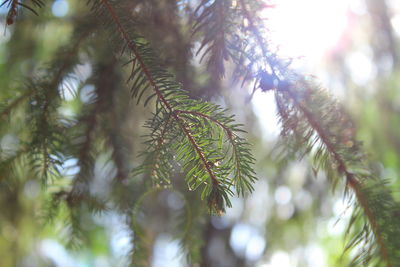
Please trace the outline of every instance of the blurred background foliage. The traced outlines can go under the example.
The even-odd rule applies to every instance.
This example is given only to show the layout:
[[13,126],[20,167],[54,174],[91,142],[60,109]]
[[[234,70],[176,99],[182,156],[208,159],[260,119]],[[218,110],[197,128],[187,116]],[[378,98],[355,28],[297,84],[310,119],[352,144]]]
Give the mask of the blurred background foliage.
[[[250,103],[248,97],[252,88],[242,88],[228,79],[220,80],[197,61],[192,59],[191,34],[187,25],[181,25],[180,30],[176,30],[179,23],[174,14],[172,1],[150,0],[136,19],[147,21],[143,32],[153,45],[165,52],[162,61],[176,76],[193,97],[211,100],[229,108],[239,122],[244,123],[257,161],[256,171],[259,179],[252,194],[245,198],[232,198],[232,206],[222,217],[208,216],[198,194],[158,189],[142,194],[139,186],[132,185],[131,195],[124,195],[110,183],[114,177],[128,177],[130,169],[139,164],[138,154],[143,148],[141,136],[146,133],[142,127],[151,109],[123,101],[130,97],[123,78],[127,72],[117,62],[110,66],[110,46],[105,35],[99,51],[81,51],[78,57],[79,64],[70,71],[70,79],[59,82],[59,90],[64,96],[57,111],[59,116],[67,121],[86,120],[90,123],[93,118],[85,118],[82,110],[92,102],[94,88],[100,86],[93,77],[93,68],[106,64],[101,75],[115,77],[113,87],[119,91],[110,106],[96,112],[107,112],[100,122],[103,128],[92,133],[97,147],[90,152],[94,160],[91,193],[102,198],[118,199],[121,204],[129,198],[136,199],[136,227],[143,229],[140,236],[132,235],[131,222],[112,207],[96,214],[83,207],[79,214],[82,227],[79,240],[73,240],[66,207],[62,207],[51,223],[46,222],[44,212],[48,210],[43,203],[51,204],[51,193],[68,184],[81,170],[76,158],[69,158],[59,171],[64,178],[49,185],[45,192],[41,183],[24,167],[26,158],[21,158],[13,170],[0,165],[0,266],[123,266],[129,261],[132,238],[142,238],[150,253],[142,260],[150,266],[187,266],[187,252],[181,249],[181,242],[194,242],[199,249],[192,257],[199,266],[344,266],[349,260],[349,255],[343,254],[345,225],[351,213],[340,186],[333,193],[323,172],[315,174],[307,158],[302,160],[288,159],[283,165],[276,150],[279,129],[272,94],[257,92]],[[394,192],[398,191],[400,172],[400,113],[399,66],[400,4],[394,0],[347,0],[346,5],[346,26],[335,43],[316,58],[293,58],[293,64],[300,72],[316,74],[322,82],[344,105],[357,126],[357,137],[364,143],[365,149],[373,161],[373,169],[391,182]],[[10,99],[30,93],[25,89],[30,79],[45,75],[60,48],[73,46],[71,42],[75,26],[88,16],[88,8],[82,1],[70,0],[47,1],[45,7],[37,11],[39,16],[20,10],[14,25],[5,26],[7,10],[4,6],[1,10],[1,26],[5,32],[0,38],[0,103],[9,103]],[[0,156],[3,162],[14,157],[22,144],[19,138],[25,114],[21,108],[2,112],[0,128]],[[113,151],[103,135],[108,128],[115,149],[121,140],[128,145]],[[183,230],[192,232],[192,240],[182,240],[178,233]],[[181,175],[172,178],[178,189],[184,187]],[[190,209],[192,221],[190,227],[182,219]],[[2,179],[12,171],[14,179]],[[304,5],[313,5],[312,1],[304,1]],[[193,8],[198,1],[190,1]]]

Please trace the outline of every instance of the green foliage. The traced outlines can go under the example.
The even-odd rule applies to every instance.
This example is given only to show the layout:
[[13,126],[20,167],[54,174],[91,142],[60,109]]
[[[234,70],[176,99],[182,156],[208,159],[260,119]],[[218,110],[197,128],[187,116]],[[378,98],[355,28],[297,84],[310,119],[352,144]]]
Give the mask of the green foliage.
[[178,83],[174,81],[174,77],[160,67],[156,53],[150,47],[146,40],[134,33],[130,34],[126,29],[129,28],[119,18],[124,16],[117,13],[118,11],[123,12],[122,8],[114,8],[109,1],[95,1],[92,8],[100,17],[107,11],[106,17],[111,20],[110,24],[114,23],[121,39],[125,42],[131,58],[128,62],[131,66],[131,73],[128,81],[132,81],[131,93],[137,100],[138,104],[145,93],[151,89],[153,90],[144,102],[145,107],[152,98],[156,98],[156,109],[152,119],[146,124],[151,133],[148,138],[144,165],[133,172],[149,173],[154,185],[168,185],[173,167],[171,158],[178,162],[185,174],[189,190],[195,190],[202,186],[202,198],[207,199],[211,210],[217,213],[223,212],[225,205],[230,206],[229,198],[233,193],[230,188],[234,186],[238,194],[242,194],[253,189],[251,184],[256,180],[252,166],[254,160],[250,153],[247,142],[236,134],[241,131],[240,125],[234,124],[233,117],[227,117],[224,111],[214,104],[190,99]]
[[[326,171],[335,188],[339,177],[344,177],[346,185],[345,194],[351,192],[355,199],[354,203],[355,207],[352,218],[348,226],[348,232],[357,231],[353,223],[357,220],[361,220],[362,230],[358,233],[354,234],[346,249],[353,248],[359,251],[351,263],[356,265],[374,263],[381,261],[391,266],[400,261],[398,250],[399,245],[394,237],[400,235],[398,231],[399,220],[397,216],[393,216],[400,207],[399,203],[392,197],[390,190],[386,183],[369,169],[359,142],[354,139],[354,127],[348,115],[336,101],[310,79],[295,73],[287,68],[288,64],[278,59],[265,48],[265,43],[260,28],[256,23],[260,23],[251,17],[244,1],[240,1],[242,5],[244,17],[249,21],[250,27],[254,40],[259,46],[261,51],[259,56],[269,68],[258,70],[261,74],[269,72],[276,85],[275,91],[278,111],[282,126],[282,136],[286,141],[283,146],[290,152],[300,152],[300,158],[305,154],[312,154],[315,162],[315,168]],[[263,88],[263,77],[255,74],[255,90],[257,85],[263,90],[270,90]]]
[[[143,21],[131,19],[131,13],[144,7],[143,1],[88,0],[91,14],[86,13],[75,21],[70,42],[53,56],[49,67],[42,71],[35,70],[35,78],[27,79],[26,86],[16,92],[12,99],[7,96],[0,110],[1,116],[11,118],[3,125],[10,125],[22,143],[9,155],[1,154],[1,183],[6,183],[21,175],[17,168],[24,165],[34,178],[40,181],[48,199],[47,212],[43,219],[49,221],[62,215],[72,247],[88,240],[87,214],[105,214],[111,210],[123,214],[130,229],[134,265],[146,265],[149,257],[151,237],[146,228],[144,200],[161,191],[171,191],[180,196],[185,206],[177,216],[183,232],[176,235],[191,261],[200,262],[200,241],[196,239],[202,226],[203,210],[209,210],[211,214],[221,215],[232,205],[231,198],[235,193],[242,197],[253,190],[256,177],[250,145],[243,136],[245,131],[226,110],[216,104],[189,97],[189,88],[184,88],[171,73],[178,72],[166,63],[169,51],[158,51],[162,44],[152,44],[143,29]],[[196,55],[202,53],[201,60],[206,56],[209,75],[220,80],[225,74],[225,63],[233,64],[233,78],[262,91],[274,90],[281,125],[282,146],[285,151],[300,157],[310,154],[316,171],[323,170],[328,174],[334,189],[341,181],[355,208],[347,230],[351,236],[347,249],[357,248],[358,252],[353,261],[355,265],[384,263],[391,267],[400,261],[399,203],[394,199],[386,183],[370,169],[360,143],[355,138],[355,127],[342,107],[328,94],[311,80],[289,70],[290,60],[279,59],[266,41],[267,32],[255,11],[268,6],[256,1],[203,1],[192,11],[187,1],[170,1],[169,7],[177,11],[188,9],[193,44],[199,44]],[[130,96],[152,112],[145,124],[144,147],[142,154],[143,163],[133,169],[123,148],[130,144],[124,139],[122,125],[130,108],[127,104],[125,86],[129,87]],[[8,7],[7,24],[13,24],[18,6],[37,12],[28,5],[17,1],[7,0],[1,4]],[[78,69],[85,57],[92,71],[85,80],[77,78]],[[78,96],[88,84],[95,88],[89,100],[79,100]],[[63,173],[67,160],[76,160],[77,171],[71,175]],[[93,185],[96,171],[102,174],[104,188],[96,190]],[[69,116],[61,113],[66,105],[80,116]],[[200,198],[207,207],[203,209],[196,207],[193,203]],[[23,116],[24,125],[16,127],[13,119]],[[107,155],[106,163],[99,167],[98,155]],[[36,0],[31,4],[41,8],[44,2]],[[67,100],[65,94],[73,95],[73,100]],[[69,83],[78,84],[76,92]],[[123,71],[128,77],[125,85]],[[9,190],[6,195],[13,195],[13,190]]]
[[[354,248],[358,249],[358,253],[353,260],[353,264],[368,264],[379,258],[390,265],[399,261],[398,246],[398,240],[391,238],[400,234],[397,226],[400,222],[398,216],[394,216],[399,206],[392,196],[386,182],[372,173],[367,164],[361,148],[361,144],[354,139],[354,128],[347,115],[338,104],[331,100],[325,90],[320,89],[316,86],[310,87],[309,82],[300,81],[295,82],[288,90],[278,91],[276,95],[282,126],[282,135],[287,141],[285,145],[303,153],[311,153],[315,163],[316,171],[322,169],[326,171],[334,186],[340,182],[339,178],[344,178],[346,185],[345,189],[347,194],[353,193],[355,208],[349,223],[347,233],[353,232],[346,249]],[[353,224],[363,225],[359,233]],[[300,148],[297,144],[303,144]]]
[[197,32],[201,32],[202,40],[201,44],[197,51],[196,55],[203,51],[200,62],[204,57],[209,56],[207,64],[211,73],[215,74],[217,78],[222,78],[225,72],[224,61],[225,61],[232,57],[230,49],[234,40],[233,37],[235,22],[235,9],[233,5],[233,1],[213,1],[211,4],[210,1],[204,0],[198,6],[194,12],[196,15],[195,22],[193,28],[193,35]]

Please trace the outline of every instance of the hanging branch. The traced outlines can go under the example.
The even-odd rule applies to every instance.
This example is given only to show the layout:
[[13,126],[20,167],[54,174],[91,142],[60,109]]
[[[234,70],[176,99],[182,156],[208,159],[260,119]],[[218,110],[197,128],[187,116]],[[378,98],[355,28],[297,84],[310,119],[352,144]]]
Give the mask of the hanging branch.
[[[374,213],[368,199],[371,196],[366,195],[364,188],[367,181],[361,182],[354,171],[351,171],[346,161],[342,156],[345,153],[354,153],[354,151],[341,152],[337,145],[331,142],[332,134],[325,132],[330,128],[323,127],[319,122],[315,115],[315,111],[312,113],[301,103],[292,90],[281,92],[288,100],[291,100],[294,105],[304,116],[313,130],[314,130],[327,151],[329,155],[336,164],[336,170],[345,177],[347,186],[351,188],[355,194],[359,204],[363,209],[366,216],[372,228],[380,248],[381,255],[385,262],[390,263],[391,261],[389,257],[387,245],[384,239],[385,232],[377,222],[378,218],[383,217],[378,214]],[[356,146],[352,142],[353,137],[349,137],[347,146]],[[383,205],[385,209],[393,210],[388,206]],[[375,180],[375,178],[371,177],[370,178]],[[379,189],[384,189],[381,186]]]
[[226,0],[217,0],[210,4],[209,0],[203,0],[199,5],[194,12],[196,16],[192,34],[194,36],[197,32],[201,32],[203,36],[201,44],[196,53],[197,56],[204,50],[200,60],[201,62],[205,56],[210,56],[207,62],[207,66],[210,73],[219,79],[223,77],[225,72],[224,61],[229,59],[230,54],[228,48],[229,39],[231,39],[230,35],[233,31],[232,15],[234,14],[234,10],[232,6],[232,1]]
[[162,93],[149,69],[147,67],[139,52],[136,47],[134,42],[131,41],[127,33],[121,23],[119,18],[111,5],[107,0],[103,0],[102,2],[108,10],[112,18],[116,24],[118,29],[128,46],[134,54],[135,60],[137,60],[148,81],[155,91],[159,100],[161,101],[164,106],[172,115],[186,135],[193,147],[196,151],[202,162],[204,167],[210,176],[214,185],[218,185],[219,183],[214,173],[207,164],[207,161],[202,150],[197,144],[195,140],[191,134],[189,130],[184,123],[176,113],[172,112],[172,108],[170,104],[166,99]]
[[[282,133],[285,138],[293,137],[296,143],[302,142],[306,153],[310,152],[315,145],[320,144],[314,157],[331,174],[329,165],[333,165],[337,172],[345,177],[347,186],[352,189],[361,209],[356,208],[349,225],[349,231],[357,218],[361,217],[359,213],[363,212],[366,219],[362,232],[349,243],[348,248],[364,243],[364,247],[353,260],[353,264],[365,264],[379,257],[389,266],[400,262],[400,257],[398,252],[399,242],[396,237],[400,236],[399,226],[400,220],[392,215],[399,209],[399,205],[391,196],[390,192],[384,182],[374,177],[368,170],[365,165],[360,147],[354,138],[351,124],[346,115],[337,104],[332,101],[321,89],[314,90],[315,86],[284,69],[280,68],[276,63],[276,59],[272,59],[267,50],[261,34],[245,4],[244,0],[240,0],[244,17],[248,20],[250,31],[261,49],[264,60],[269,64],[271,71],[271,79],[275,79],[276,84],[267,89],[277,88],[275,91],[283,128]],[[374,234],[376,241],[367,233],[371,229]]]
[[[241,131],[239,125],[233,124],[233,118],[225,116],[218,106],[208,103],[189,99],[186,93],[182,89],[180,84],[174,81],[174,77],[159,66],[158,58],[147,42],[135,33],[127,31],[129,27],[124,24],[119,13],[125,11],[123,7],[114,7],[114,3],[107,0],[91,1],[93,11],[101,16],[108,14],[108,24],[116,27],[118,34],[117,39],[122,39],[125,44],[125,49],[129,50],[131,59],[128,63],[132,65],[132,70],[129,79],[132,83],[132,95],[140,101],[150,87],[154,92],[143,102],[146,106],[152,98],[156,97],[156,111],[153,118],[147,125],[151,130],[148,143],[149,148],[143,153],[150,160],[145,160],[145,164],[134,170],[134,174],[157,171],[161,175],[168,175],[170,171],[164,171],[158,168],[170,168],[168,155],[175,151],[176,159],[185,173],[189,189],[193,190],[200,186],[203,186],[202,199],[208,199],[210,210],[219,214],[223,212],[225,205],[230,206],[229,195],[233,194],[229,187],[234,185],[239,194],[252,190],[252,183],[256,180],[252,167],[254,160],[249,153],[248,144],[235,133]],[[224,158],[225,152],[230,148],[234,150],[233,159]],[[156,182],[165,181],[171,177],[157,177]],[[219,136],[220,143],[214,140],[213,136]],[[224,138],[228,138],[229,142],[224,144]],[[164,125],[162,130],[158,132],[160,125]]]
[[28,84],[28,89],[27,93],[30,98],[29,105],[30,112],[27,117],[27,123],[32,125],[32,138],[29,142],[30,150],[30,157],[33,170],[45,185],[49,178],[56,178],[60,177],[59,171],[64,159],[61,151],[63,144],[68,143],[65,133],[65,128],[60,122],[57,111],[61,102],[61,96],[58,88],[67,74],[77,65],[79,47],[93,29],[94,25],[84,24],[76,30],[73,43],[61,48],[57,55],[57,61],[53,62],[46,71],[46,76],[34,79]]

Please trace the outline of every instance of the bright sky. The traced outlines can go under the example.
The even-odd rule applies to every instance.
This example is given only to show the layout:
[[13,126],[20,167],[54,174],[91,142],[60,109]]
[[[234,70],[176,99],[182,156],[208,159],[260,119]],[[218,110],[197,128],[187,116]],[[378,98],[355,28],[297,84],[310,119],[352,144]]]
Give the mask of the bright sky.
[[[360,8],[359,0],[280,0],[274,2],[276,7],[266,10],[262,16],[268,19],[266,21],[267,28],[271,31],[268,37],[275,46],[279,47],[279,55],[286,58],[294,58],[298,59],[293,65],[300,68],[308,73],[315,74],[325,55],[339,44],[348,24],[348,11]],[[260,115],[260,122],[263,127],[266,139],[275,136],[279,133],[277,122],[273,93],[262,93],[258,91],[253,98],[252,102],[254,105],[255,113]]]
[[348,19],[348,9],[350,4],[353,0],[280,0],[276,1],[276,7],[270,11],[266,10],[265,15],[269,18],[266,22],[267,26],[271,31],[271,35],[269,37],[275,44],[280,46],[280,53],[284,56],[295,57],[304,56],[306,61],[319,59],[329,50],[336,46],[347,25]]

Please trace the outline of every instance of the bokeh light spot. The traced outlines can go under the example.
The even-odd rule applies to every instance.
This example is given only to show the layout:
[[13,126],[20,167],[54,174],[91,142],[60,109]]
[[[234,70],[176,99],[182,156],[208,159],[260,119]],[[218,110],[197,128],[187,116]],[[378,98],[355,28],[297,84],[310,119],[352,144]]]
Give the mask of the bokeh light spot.
[[289,188],[285,186],[281,186],[277,188],[275,192],[275,200],[278,204],[283,205],[287,204],[291,201],[292,197],[292,194]]
[[59,17],[63,17],[67,15],[68,14],[69,6],[68,2],[65,0],[58,0],[54,2],[52,6],[52,12],[54,16]]

